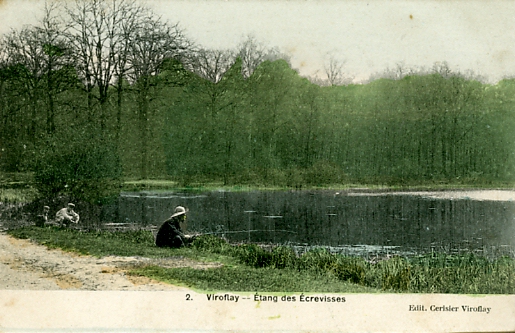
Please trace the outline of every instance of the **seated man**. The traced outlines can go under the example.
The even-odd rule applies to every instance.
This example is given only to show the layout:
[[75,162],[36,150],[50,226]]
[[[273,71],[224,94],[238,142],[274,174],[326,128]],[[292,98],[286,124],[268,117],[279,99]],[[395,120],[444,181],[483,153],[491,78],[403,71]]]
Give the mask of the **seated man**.
[[178,248],[182,246],[187,245],[191,243],[195,237],[187,235],[185,235],[181,229],[181,223],[185,223],[186,219],[186,209],[181,206],[177,206],[173,215],[164,222],[159,229],[155,240],[156,246],[161,247],[165,247]]
[[69,203],[67,207],[61,209],[56,213],[56,217],[55,221],[62,227],[64,223],[64,225],[69,226],[71,222],[77,224],[79,221],[79,215],[73,210],[75,206],[73,203]]
[[48,213],[50,209],[50,207],[49,206],[45,206],[44,205],[42,214],[37,215],[36,218],[35,225],[39,227],[43,227],[48,221]]

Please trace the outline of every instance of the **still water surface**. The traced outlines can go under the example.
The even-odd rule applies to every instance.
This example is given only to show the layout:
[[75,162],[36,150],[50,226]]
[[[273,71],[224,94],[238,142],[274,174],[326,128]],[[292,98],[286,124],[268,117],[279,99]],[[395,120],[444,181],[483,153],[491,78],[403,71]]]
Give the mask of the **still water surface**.
[[357,193],[329,191],[271,191],[237,192],[214,191],[205,193],[172,193],[154,192],[122,193],[115,208],[117,213],[107,215],[117,216],[117,222],[134,223],[145,225],[159,225],[172,214],[178,204],[188,208],[188,231],[212,232],[224,236],[233,241],[240,241],[311,246],[318,245],[351,249],[369,246],[384,249],[398,249],[422,251],[464,249],[478,251],[487,248],[492,248],[510,253],[515,246],[515,202],[510,200],[477,200],[466,198],[455,199],[430,197],[420,193]]

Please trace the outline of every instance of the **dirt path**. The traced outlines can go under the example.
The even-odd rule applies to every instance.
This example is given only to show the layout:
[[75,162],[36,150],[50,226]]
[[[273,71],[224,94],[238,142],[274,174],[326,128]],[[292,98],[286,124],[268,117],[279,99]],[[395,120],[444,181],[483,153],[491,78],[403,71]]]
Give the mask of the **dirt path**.
[[35,244],[27,240],[22,240],[0,233],[0,289],[19,290],[59,290],[63,289],[74,290],[188,290],[185,288],[163,283],[142,277],[127,276],[126,272],[129,267],[148,264],[153,264],[165,267],[192,267],[200,269],[219,266],[218,264],[209,264],[197,262],[189,259],[179,257],[160,259],[154,259],[135,257],[121,257],[111,256],[100,258],[88,256],[82,256],[58,250],[50,250],[43,246]]

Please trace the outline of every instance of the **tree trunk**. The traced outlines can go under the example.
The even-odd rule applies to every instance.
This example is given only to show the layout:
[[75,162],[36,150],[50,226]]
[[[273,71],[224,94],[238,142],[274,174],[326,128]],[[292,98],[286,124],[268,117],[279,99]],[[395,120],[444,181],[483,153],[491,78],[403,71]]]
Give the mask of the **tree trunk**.
[[148,82],[146,82],[146,79],[143,79],[139,92],[139,121],[141,146],[141,156],[140,173],[140,177],[142,180],[147,179],[148,175],[148,130],[149,132],[148,117],[149,104],[148,99]]

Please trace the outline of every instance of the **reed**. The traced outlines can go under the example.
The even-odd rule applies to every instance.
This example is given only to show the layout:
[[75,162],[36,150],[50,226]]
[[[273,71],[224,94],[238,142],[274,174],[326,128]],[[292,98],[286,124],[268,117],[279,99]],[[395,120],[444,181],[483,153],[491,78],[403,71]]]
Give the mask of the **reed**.
[[[200,237],[193,246],[223,254],[235,256],[243,263],[251,267],[283,269],[298,271],[307,271],[332,276],[344,281],[392,292],[433,293],[469,293],[492,294],[511,294],[515,292],[515,261],[509,257],[503,257],[492,259],[473,253],[462,253],[458,255],[452,255],[444,253],[432,253],[424,255],[408,257],[395,256],[373,263],[359,257],[352,257],[331,253],[327,249],[317,248],[307,251],[300,255],[296,255],[292,249],[284,246],[275,247],[272,251],[268,251],[254,244],[247,244],[226,246],[223,241],[213,236]],[[214,247],[205,246],[216,242]]]

